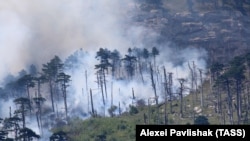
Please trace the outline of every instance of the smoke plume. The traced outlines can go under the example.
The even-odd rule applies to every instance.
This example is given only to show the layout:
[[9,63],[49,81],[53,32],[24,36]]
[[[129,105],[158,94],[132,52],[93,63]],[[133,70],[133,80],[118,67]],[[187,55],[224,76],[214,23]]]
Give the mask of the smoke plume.
[[[129,47],[138,47],[151,49],[153,45],[158,47],[160,51],[160,55],[155,62],[165,67],[167,71],[175,74],[174,84],[179,85],[176,78],[183,77],[189,77],[187,61],[194,61],[199,68],[206,69],[206,63],[203,59],[207,52],[196,49],[188,49],[176,52],[170,44],[160,44],[156,41],[160,34],[143,26],[133,24],[132,18],[136,12],[135,3],[131,0],[122,1],[104,0],[32,0],[24,0],[20,1],[16,0],[0,0],[0,61],[0,80],[3,81],[4,77],[9,74],[17,75],[20,70],[25,69],[34,63],[40,70],[42,64],[44,64],[57,55],[64,60],[69,55],[80,48],[89,53],[83,57],[78,69],[69,71],[72,80],[70,84],[71,86],[68,99],[70,114],[79,116],[84,118],[88,115],[90,110],[89,103],[89,88],[93,89],[93,93],[94,105],[98,112],[106,112],[105,115],[108,115],[107,110],[110,106],[112,101],[114,105],[120,104],[124,112],[130,103],[132,103],[132,88],[137,99],[142,99],[147,100],[148,97],[154,96],[149,75],[145,75],[145,79],[149,79],[149,83],[143,84],[137,81],[129,82],[117,81],[112,84],[112,78],[107,77],[108,83],[108,98],[107,105],[103,106],[100,92],[97,88],[95,71],[94,66],[97,62],[95,58],[95,54],[100,47],[120,50],[124,55]],[[0,115],[8,116],[8,114],[1,108]],[[88,89],[85,85],[86,83],[85,76],[87,73],[87,77]],[[109,100],[112,92],[114,101]],[[8,107],[15,104],[8,101]],[[64,105],[58,105],[59,109]],[[32,129],[38,131],[36,127]]]
[[41,1],[25,0],[21,1],[11,0],[9,1],[0,1],[0,25],[1,37],[0,35],[1,46],[0,50],[1,54],[1,74],[0,78],[3,78],[6,73],[16,73],[31,63],[38,65],[47,61],[55,55],[63,57],[71,53],[76,49],[80,48],[84,48],[84,50],[93,50],[100,47],[119,48],[126,48],[132,44],[126,38],[127,34],[126,31],[129,26],[124,26],[129,24],[127,12],[131,9],[131,5],[130,1],[122,2],[124,1],[96,0],[88,0],[84,1],[78,0],[71,1],[67,0],[59,0],[51,1],[47,0]]

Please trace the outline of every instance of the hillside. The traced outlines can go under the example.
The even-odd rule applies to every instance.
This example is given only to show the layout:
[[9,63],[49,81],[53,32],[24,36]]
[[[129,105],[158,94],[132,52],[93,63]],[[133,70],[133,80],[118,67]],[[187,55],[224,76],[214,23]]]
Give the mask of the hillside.
[[131,0],[127,2],[117,1],[89,1],[83,2],[79,0],[67,2],[63,4],[58,0],[52,3],[45,0],[36,3],[25,0],[20,4],[14,1],[0,4],[0,24],[3,28],[0,39],[4,48],[0,48],[0,58],[1,62],[0,79],[0,140],[37,140],[46,141],[50,140],[95,141],[126,141],[135,140],[135,128],[137,124],[171,125],[220,124],[228,125],[237,124],[249,124],[250,96],[249,84],[250,80],[250,17],[250,0],[217,0]]
[[[196,124],[195,121],[197,119],[201,116],[205,116],[208,120],[209,124],[214,125],[231,124],[225,112],[223,108],[223,112],[216,112],[215,105],[216,97],[209,92],[209,83],[205,81],[204,86],[204,106],[205,107],[201,108],[200,101],[200,94],[198,95],[197,100],[193,106],[192,103],[192,99],[195,99],[195,94],[190,95],[184,98],[185,104],[183,111],[184,112],[182,118],[180,115],[180,101],[173,101],[173,110],[170,114],[170,106],[167,102],[167,123],[165,123],[164,108],[165,106],[163,102],[159,108],[159,109],[154,105],[135,106],[135,110],[137,108],[136,113],[132,108],[128,111],[119,115],[118,114],[113,117],[93,117],[85,120],[77,119],[71,119],[67,125],[60,126],[51,130],[55,135],[58,133],[63,132],[69,140],[79,141],[86,140],[92,141],[97,140],[102,140],[104,139],[109,140],[120,141],[135,140],[135,125],[143,125],[147,124],[160,125],[183,125],[187,124],[191,125]],[[157,110],[161,111],[158,118]],[[191,108],[194,106],[196,108]],[[248,123],[243,124],[249,124]]]
[[[249,11],[250,5],[249,1],[244,1],[240,4],[235,1],[218,1],[218,3],[210,1],[203,2],[196,0],[178,2],[169,0],[168,1],[158,2],[147,1],[149,3],[139,3],[137,6],[139,11],[135,17],[135,24],[142,25],[153,29],[159,33],[159,44],[170,41],[172,47],[185,48],[189,47],[194,48],[205,48],[209,53],[209,69],[213,70],[218,63],[225,67],[215,69],[215,74],[210,73],[201,86],[184,98],[183,114],[180,115],[180,99],[172,100],[173,109],[170,113],[170,101],[167,102],[166,107],[168,111],[164,118],[164,112],[165,104],[161,102],[160,107],[152,106],[145,102],[144,105],[137,105],[138,113],[131,113],[132,108],[125,113],[113,117],[95,118],[91,118],[85,121],[73,121],[68,124],[70,125],[55,129],[55,131],[65,131],[72,140],[101,140],[101,138],[109,140],[134,140],[135,134],[134,128],[136,124],[167,124],[171,125],[180,124],[194,124],[195,119],[200,116],[207,116],[209,124],[232,124],[231,117],[232,115],[234,124],[249,124],[248,109],[249,97],[247,88],[249,77],[248,73],[250,69],[246,65],[244,71],[245,77],[242,83],[241,96],[248,100],[242,102],[243,105],[242,122],[237,122],[237,113],[238,105],[236,96],[237,90],[235,85],[230,83],[230,91],[232,92],[233,108],[228,105],[229,97],[228,89],[220,84],[221,79],[230,66],[233,67],[232,62],[241,56],[248,59],[246,52],[249,52],[249,37],[250,32],[248,26],[250,25],[249,16]],[[70,133],[73,131],[84,131],[77,135]],[[78,129],[73,128],[76,123],[82,124]],[[201,106],[201,90],[203,93],[203,106]],[[158,107],[159,109],[159,118],[157,111]],[[232,109],[233,113],[227,112]],[[235,79],[241,76],[237,75]],[[163,119],[167,116],[167,120]],[[123,129],[119,128],[123,125]],[[238,67],[243,64],[238,64]]]
[[246,0],[244,1],[236,1],[232,0],[226,1],[220,0],[215,2],[213,1],[191,0],[173,1],[175,0],[159,1],[152,1],[148,0],[147,2],[138,4],[139,11],[135,17],[136,24],[143,25],[149,28],[152,28],[159,34],[158,43],[171,42],[173,48],[183,48],[190,47],[206,49],[209,55],[209,62],[211,63],[215,61],[221,61],[221,63],[227,62],[235,56],[239,55],[249,50],[249,37],[250,31],[248,27],[250,24],[249,16],[250,2]]

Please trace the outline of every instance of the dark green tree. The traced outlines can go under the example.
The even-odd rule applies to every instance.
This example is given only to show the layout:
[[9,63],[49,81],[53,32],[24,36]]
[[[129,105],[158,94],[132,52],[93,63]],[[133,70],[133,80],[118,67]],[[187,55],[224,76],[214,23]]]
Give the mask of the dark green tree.
[[16,99],[15,98],[14,103],[17,105],[19,105],[19,107],[15,112],[16,115],[20,115],[22,120],[22,127],[24,128],[26,127],[26,123],[25,116],[28,109],[31,109],[31,101],[27,98],[21,97]]
[[121,64],[120,62],[121,56],[119,52],[120,51],[114,50],[110,53],[111,65],[111,69],[113,78],[115,78],[116,75],[117,77],[117,73],[119,78],[120,76],[120,70],[119,72]]
[[22,118],[19,118],[16,114],[15,116],[7,118],[4,119],[3,124],[3,129],[8,130],[6,131],[12,132],[13,130],[14,134],[16,140],[17,138],[18,132],[20,129],[19,122],[23,121],[20,119]]
[[194,121],[194,125],[209,125],[210,124],[207,117],[205,116],[200,116],[196,117],[196,119]]
[[220,74],[222,71],[224,67],[224,65],[218,62],[215,62],[211,65],[210,70],[211,76],[213,80],[217,79],[220,75]]
[[26,127],[21,129],[20,129],[19,133],[19,137],[18,138],[23,140],[21,141],[34,141],[32,140],[36,138],[37,139],[38,139],[41,137],[32,130]]
[[[8,132],[6,131],[1,131],[0,129],[0,141],[4,141],[7,140]],[[12,140],[14,141],[13,138]],[[9,139],[9,138],[8,137],[8,139]]]
[[70,79],[71,76],[66,74],[62,72],[58,74],[57,80],[56,82],[60,83],[62,92],[62,97],[63,95],[65,110],[66,118],[67,120],[68,114],[67,99],[67,87],[70,85],[68,84],[71,80]]
[[[24,87],[26,90],[27,95],[29,100],[31,101],[30,90],[30,88],[35,87],[34,77],[32,75],[28,74],[27,74],[23,76],[17,80],[17,81],[19,85]],[[31,108],[30,111],[31,113]]]
[[62,73],[63,65],[63,64],[61,60],[58,56],[56,56],[51,60],[49,60],[51,61],[45,64],[43,64],[43,69],[42,67],[43,74],[49,84],[50,94],[51,99],[52,107],[53,112],[55,112],[54,99],[54,91],[56,88],[56,84],[57,76],[61,71]]
[[227,77],[233,79],[235,83],[236,91],[236,107],[238,120],[238,124],[240,123],[242,114],[242,98],[241,93],[243,86],[243,82],[245,78],[245,72],[246,68],[244,64],[244,58],[240,56],[236,56],[231,62],[230,60],[230,64],[229,68],[225,74]]
[[67,134],[63,131],[59,131],[54,133],[50,136],[50,141],[68,141],[68,139]]
[[121,60],[125,62],[125,67],[128,74],[128,76],[131,80],[133,78],[135,71],[136,62],[137,60],[135,56],[125,55],[125,57]]
[[135,106],[131,105],[129,105],[129,114],[132,115],[137,114],[139,112],[137,108]]
[[38,97],[33,98],[33,100],[35,103],[37,109],[36,112],[37,123],[40,131],[42,132],[43,131],[42,128],[42,105],[46,100],[46,99],[40,96],[36,96]]
[[154,65],[154,69],[156,69],[156,56],[159,55],[159,50],[155,47],[153,47],[151,53],[152,57],[153,55]]
[[105,105],[104,91],[105,89],[105,94],[107,99],[107,94],[106,77],[106,73],[108,74],[109,67],[111,67],[112,66],[109,60],[110,58],[110,54],[111,54],[109,50],[107,49],[100,48],[98,52],[97,51],[96,56],[95,58],[100,61],[99,64],[95,65],[95,69],[97,69],[98,80],[97,80],[99,85],[101,86],[101,90],[103,99],[103,104]]
[[108,109],[108,111],[111,117],[114,117],[115,115],[114,111],[115,112],[118,108],[117,106],[113,105]]

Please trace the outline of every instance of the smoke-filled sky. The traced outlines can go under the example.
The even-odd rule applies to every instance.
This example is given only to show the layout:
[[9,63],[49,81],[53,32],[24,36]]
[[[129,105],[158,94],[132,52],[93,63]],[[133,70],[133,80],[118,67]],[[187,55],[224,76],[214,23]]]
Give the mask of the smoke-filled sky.
[[[154,41],[158,34],[145,27],[131,24],[131,18],[137,12],[133,0],[120,1],[108,0],[52,0],[54,1],[48,0],[0,0],[0,67],[0,81],[8,73],[16,73],[32,64],[39,65],[48,62],[55,54],[63,58],[77,49],[82,48],[87,51],[95,51],[101,47],[106,47],[112,50],[115,48],[121,51],[127,51],[127,48],[136,46],[139,47],[148,47],[145,43],[150,41],[152,45],[157,45]],[[167,45],[162,45],[167,49]]]
[[76,49],[81,48],[94,50],[100,47],[117,48],[127,48],[131,46],[133,42],[138,41],[139,38],[131,40],[131,38],[140,35],[143,29],[129,26],[129,17],[128,12],[134,10],[130,1],[97,0],[45,0],[0,0],[0,61],[1,59],[0,80],[7,72],[15,73],[32,63],[38,65],[46,62],[55,55],[62,57],[71,53]]
[[[124,54],[127,52],[128,48],[138,47],[147,48],[151,51],[152,46],[157,46],[160,50],[160,55],[157,59],[157,63],[165,67],[168,72],[173,72],[175,78],[188,76],[188,67],[187,62],[195,61],[197,67],[204,69],[207,63],[203,59],[207,52],[192,48],[188,48],[178,52],[167,44],[158,44],[157,39],[159,34],[148,28],[139,25],[133,24],[132,17],[137,14],[137,7],[133,0],[120,1],[108,0],[45,0],[0,0],[0,83],[8,73],[15,75],[23,69],[27,69],[31,64],[35,64],[40,71],[39,66],[48,62],[56,55],[63,59],[75,51],[80,48],[90,53],[90,57],[84,57],[85,67],[80,69],[81,71],[72,75],[74,87],[78,96],[80,96],[83,85],[78,85],[83,83],[84,79],[77,80],[84,77],[84,70],[90,71],[89,82],[95,84],[96,77],[93,71],[96,59],[94,57],[96,52],[100,47],[107,48],[111,50],[116,49]],[[127,89],[131,89],[135,84],[129,84]],[[138,92],[144,86],[137,85]],[[71,100],[77,100],[77,95],[76,98]],[[149,83],[149,89],[151,89]]]
[[[207,53],[194,49],[188,49],[178,52],[178,58],[176,52],[169,47],[169,44],[158,44],[157,39],[159,34],[143,26],[133,24],[132,18],[136,12],[135,3],[131,0],[121,1],[123,0],[0,0],[0,83],[2,83],[3,79],[7,74],[11,74],[15,75],[23,69],[27,69],[32,63],[38,67],[52,59],[56,55],[63,59],[81,47],[85,51],[90,52],[90,56],[86,56],[83,61],[86,65],[73,73],[71,85],[74,85],[69,98],[69,109],[72,110],[85,107],[81,110],[87,113],[87,106],[84,107],[82,99],[86,102],[86,98],[83,93],[87,94],[86,89],[82,92],[85,83],[84,76],[84,70],[88,70],[89,87],[96,88],[96,77],[93,70],[96,61],[94,57],[96,52],[100,47],[107,48],[111,50],[116,49],[124,54],[129,47],[142,47],[151,49],[152,45],[156,46],[160,48],[160,55],[157,59],[158,64],[165,65],[167,71],[174,72],[175,78],[188,76],[188,68],[187,64],[178,65],[172,60],[180,60],[181,62],[190,61],[195,61],[198,68],[206,68],[206,63],[202,58]],[[145,86],[140,83],[134,82],[127,84],[123,82],[116,82],[113,86],[114,93],[119,93],[119,95],[114,95],[114,104],[118,106],[118,102],[126,102],[121,104],[121,106],[129,106],[133,87],[136,97],[145,98],[154,95],[150,83]],[[101,98],[97,91],[93,90],[93,96],[96,102],[96,109],[102,107],[101,102]],[[3,113],[4,109],[0,109],[0,113],[4,115],[8,115],[8,111]],[[14,104],[9,101],[9,105],[4,105],[7,107]],[[108,84],[110,90],[111,80]]]
[[[116,49],[124,53],[130,47],[142,47],[151,49],[152,45],[156,46],[160,48],[160,55],[157,59],[158,64],[165,65],[168,72],[174,72],[176,77],[188,77],[188,71],[187,61],[195,61],[198,68],[206,68],[206,62],[202,59],[206,54],[206,52],[190,48],[177,52],[170,47],[169,44],[158,44],[157,39],[159,34],[143,26],[133,24],[132,17],[137,13],[136,4],[131,0],[122,1],[106,0],[45,0],[0,0],[0,83],[8,73],[15,75],[23,69],[27,69],[32,63],[39,67],[46,63],[56,55],[63,59],[81,47],[84,51],[88,51],[92,56],[84,60],[88,64],[87,66],[93,68],[95,59],[93,54],[101,47],[110,49],[111,50]],[[86,68],[82,68],[82,72],[71,77],[79,78],[80,73],[84,77],[83,73]],[[79,94],[80,93],[82,85],[76,87]],[[178,65],[177,66],[178,60],[184,64]],[[74,83],[79,84],[77,79]],[[91,78],[95,79],[94,74]],[[90,80],[93,82],[96,80]]]

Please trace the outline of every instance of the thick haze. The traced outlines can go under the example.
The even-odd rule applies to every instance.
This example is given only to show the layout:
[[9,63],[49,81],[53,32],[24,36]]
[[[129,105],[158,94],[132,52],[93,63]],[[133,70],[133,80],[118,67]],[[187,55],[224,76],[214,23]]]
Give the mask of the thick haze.
[[[62,57],[71,53],[76,49],[81,48],[94,50],[100,47],[117,48],[129,48],[135,41],[139,42],[138,38],[143,31],[142,27],[130,27],[129,15],[127,13],[133,9],[133,6],[130,1],[93,0],[52,0],[54,1],[46,0],[7,0],[9,1],[1,0],[0,3],[0,58],[1,62],[0,79],[2,79],[6,73],[15,73],[32,63],[39,65],[45,63],[55,55]],[[133,39],[136,35],[137,39]]]
[[[192,61],[196,63],[197,68],[205,69],[206,63],[204,59],[206,52],[192,48],[181,51],[176,51],[169,47],[169,44],[158,44],[157,40],[159,33],[154,32],[147,28],[142,26],[133,24],[132,18],[136,12],[136,5],[130,0],[123,1],[115,0],[21,0],[0,0],[0,84],[8,73],[14,75],[33,64],[39,67],[49,61],[56,55],[63,59],[80,48],[90,53],[82,59],[83,66],[76,70],[70,70],[72,79],[70,93],[68,99],[70,114],[72,115],[76,114],[84,117],[89,111],[89,102],[89,98],[85,95],[89,92],[85,86],[85,70],[87,70],[88,76],[88,87],[93,89],[94,104],[96,109],[101,112],[105,111],[102,102],[102,98],[100,95],[100,90],[96,90],[97,88],[95,71],[93,67],[97,61],[94,57],[97,50],[101,47],[111,50],[116,49],[124,54],[127,53],[128,48],[138,47],[147,48],[151,51],[152,46],[156,46],[160,49],[160,54],[156,61],[160,68],[165,65],[167,72],[174,72],[174,84],[178,87],[177,78],[182,77],[187,78],[189,75],[187,62]],[[119,81],[112,83],[113,79],[107,76],[108,84],[108,100],[105,110],[110,104],[111,90],[115,94],[113,104],[117,106],[120,102],[123,112],[132,101],[132,87],[137,98],[146,100],[149,96],[154,96],[150,80],[149,74],[145,74],[144,76],[148,83],[144,84],[135,81],[128,83]],[[13,102],[9,101],[4,103],[5,107],[0,107],[0,114],[8,117],[8,113],[5,109],[13,105]],[[162,88],[159,84],[157,91],[159,95]],[[60,109],[64,105],[58,105]],[[47,105],[51,105],[48,101]],[[111,83],[113,88],[111,89]]]
[[[87,103],[81,103],[88,100],[81,101],[86,97],[81,94],[89,92],[85,87],[85,76],[84,71],[88,71],[88,82],[89,88],[97,89],[96,78],[94,66],[97,62],[95,58],[95,53],[101,47],[111,50],[116,49],[122,53],[122,55],[126,54],[129,47],[137,47],[148,48],[149,52],[155,45],[160,51],[160,55],[155,59],[161,72],[164,65],[167,72],[173,72],[173,79],[176,89],[179,84],[177,80],[179,77],[186,78],[190,75],[188,71],[188,62],[195,62],[197,68],[205,69],[207,63],[203,59],[207,56],[205,51],[193,48],[177,51],[174,46],[171,46],[168,42],[159,44],[157,41],[160,33],[155,32],[141,25],[137,25],[132,19],[137,13],[137,5],[131,0],[124,1],[102,0],[52,0],[21,0],[0,0],[0,68],[0,82],[8,74],[16,74],[23,69],[27,69],[31,64],[35,64],[38,68],[49,61],[56,55],[64,59],[80,48],[90,53],[81,60],[84,65],[80,66],[80,69],[74,70],[72,74],[71,90],[69,100],[72,105],[68,106],[73,109]],[[114,95],[114,104],[118,105],[118,102],[125,101],[124,106],[130,105],[132,87],[138,97],[145,99],[153,95],[149,74],[145,74],[144,78],[149,80],[146,85],[136,82],[132,82],[128,84],[121,82],[117,82],[113,84],[114,93],[121,93],[118,97]],[[93,90],[93,93],[97,93],[96,97],[97,101],[102,101],[99,95],[100,91]],[[108,78],[108,90],[110,93],[111,82],[113,80]],[[159,92],[163,88],[159,85]],[[87,112],[86,105],[83,112]],[[145,89],[145,92],[140,91]],[[103,107],[97,103],[98,106]]]

